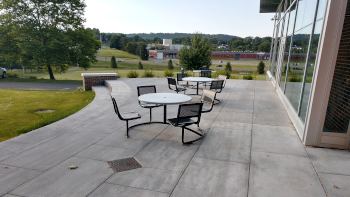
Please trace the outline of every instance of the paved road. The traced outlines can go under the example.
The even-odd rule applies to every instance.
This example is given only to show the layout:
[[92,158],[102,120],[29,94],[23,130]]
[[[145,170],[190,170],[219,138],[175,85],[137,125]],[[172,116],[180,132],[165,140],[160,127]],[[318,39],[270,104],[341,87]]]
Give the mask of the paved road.
[[24,82],[1,82],[1,79],[0,82],[0,89],[19,89],[38,90],[74,90],[78,89],[76,88],[83,85],[82,84],[78,84],[62,83],[44,83]]

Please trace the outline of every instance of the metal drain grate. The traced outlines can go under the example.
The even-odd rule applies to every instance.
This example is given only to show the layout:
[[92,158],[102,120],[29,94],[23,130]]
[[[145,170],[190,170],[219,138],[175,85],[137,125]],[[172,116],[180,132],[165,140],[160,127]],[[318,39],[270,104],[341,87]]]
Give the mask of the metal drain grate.
[[120,160],[109,161],[107,162],[113,170],[115,173],[125,171],[131,170],[135,169],[140,168],[142,167],[140,163],[134,158],[132,157],[133,158],[118,159]]

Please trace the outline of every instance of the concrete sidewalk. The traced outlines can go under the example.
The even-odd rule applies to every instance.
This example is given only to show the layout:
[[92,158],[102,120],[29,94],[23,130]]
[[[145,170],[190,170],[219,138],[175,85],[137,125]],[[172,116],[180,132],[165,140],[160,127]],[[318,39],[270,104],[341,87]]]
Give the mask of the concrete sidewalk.
[[[200,126],[207,135],[203,140],[190,145],[181,145],[181,129],[161,124],[144,125],[133,128],[129,131],[130,138],[124,138],[125,123],[119,120],[113,109],[108,88],[103,86],[93,87],[96,94],[94,101],[82,110],[66,118],[44,127],[1,143],[0,144],[0,196],[151,196],[255,196],[306,196],[350,196],[350,155],[349,151],[315,148],[304,148],[283,106],[270,82],[237,80],[228,80],[223,92],[216,96],[222,102],[214,106],[213,111],[202,115]],[[108,81],[112,94],[116,98],[120,111],[136,111],[142,115],[141,120],[131,122],[131,124],[149,121],[149,110],[138,106],[136,87],[140,85],[156,85],[158,92],[172,92],[168,89],[166,79],[142,78]],[[134,157],[143,167],[138,169],[116,173],[110,168],[106,161]],[[162,120],[164,110],[160,107],[153,110],[153,120]],[[168,118],[176,116],[178,105],[168,106]],[[195,136],[188,133],[185,137],[188,141]],[[79,166],[74,170],[67,169],[69,165]],[[200,96],[193,96],[193,100],[198,100]],[[188,94],[196,92],[189,89]]]
[[76,90],[78,86],[79,87],[84,85],[83,84],[63,83],[45,83],[25,82],[1,82],[1,79],[0,81],[0,89],[18,89],[37,90]]

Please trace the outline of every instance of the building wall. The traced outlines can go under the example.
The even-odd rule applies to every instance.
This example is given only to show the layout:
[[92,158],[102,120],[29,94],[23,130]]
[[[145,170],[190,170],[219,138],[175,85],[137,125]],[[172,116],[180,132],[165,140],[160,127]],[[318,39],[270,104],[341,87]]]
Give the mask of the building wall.
[[163,39],[163,45],[172,45],[172,39]]
[[[341,38],[339,48],[331,89],[329,99],[324,125],[325,131],[340,133],[347,133],[350,119],[350,55],[350,18],[346,17],[344,21],[343,29]],[[349,15],[350,13],[350,6],[348,3],[346,14]]]

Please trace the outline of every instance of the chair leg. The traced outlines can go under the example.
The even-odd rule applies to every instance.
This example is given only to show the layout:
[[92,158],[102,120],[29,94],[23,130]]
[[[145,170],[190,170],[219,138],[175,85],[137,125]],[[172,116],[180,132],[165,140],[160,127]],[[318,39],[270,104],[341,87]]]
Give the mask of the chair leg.
[[150,123],[152,120],[152,108],[150,108]]
[[128,119],[126,122],[126,132],[125,135],[127,139],[128,137],[128,129],[129,131],[128,123]]
[[221,101],[220,100],[215,98],[214,100],[219,102],[218,103],[214,103],[214,105],[221,103]]
[[[186,127],[182,127],[182,143],[185,144],[190,144],[197,141],[202,139],[204,136],[203,132],[202,134],[195,131],[191,129]],[[186,129],[200,136],[202,136],[194,140],[186,142],[184,140],[184,129]]]

